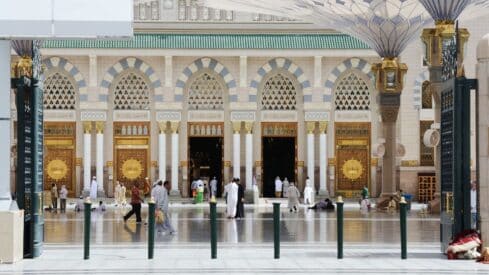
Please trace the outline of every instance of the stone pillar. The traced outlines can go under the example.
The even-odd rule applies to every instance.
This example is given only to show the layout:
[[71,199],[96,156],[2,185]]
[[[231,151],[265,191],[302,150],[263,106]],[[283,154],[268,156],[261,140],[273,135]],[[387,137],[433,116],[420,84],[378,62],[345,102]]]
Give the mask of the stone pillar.
[[160,180],[164,181],[167,179],[166,176],[166,130],[167,124],[166,126],[166,121],[162,121],[164,122],[159,122],[159,126],[160,132],[158,138],[159,150],[158,157],[159,177]]
[[245,180],[246,184],[245,193],[245,198],[247,202],[259,203],[255,200],[253,186],[253,171],[252,173],[253,165],[253,138],[252,134],[253,122],[245,122],[245,128],[246,132],[245,137]]
[[489,197],[489,145],[488,141],[489,133],[489,120],[487,119],[489,116],[489,33],[482,38],[477,47],[477,57],[478,61],[477,68],[478,90],[477,109],[478,107],[478,123],[477,127],[478,143],[477,176],[478,180],[478,193],[479,203],[479,207],[478,211],[480,219],[479,223],[482,237],[483,244],[489,244],[489,200],[486,199]]
[[319,183],[319,196],[324,197],[329,197],[329,193],[327,187],[327,170],[328,166],[327,155],[327,132],[328,122],[319,122],[319,133],[320,131],[319,138],[319,178],[320,176]]
[[84,152],[83,159],[83,169],[84,173],[83,176],[83,192],[85,197],[90,191],[91,173],[91,142],[92,122],[90,121],[85,121],[84,123],[83,121],[84,132],[84,136],[83,134],[84,140],[83,147]]
[[314,145],[314,136],[315,122],[314,122],[309,121],[306,125],[307,129],[307,175],[309,178],[312,185],[313,186],[315,186],[314,173],[315,164]]
[[104,127],[104,122],[100,121],[97,121],[96,124],[96,177],[98,190],[97,191],[97,197],[105,197],[104,188],[104,143],[104,137],[103,133]]
[[0,211],[9,211],[12,202],[11,198],[10,181],[10,165],[11,157],[10,159],[11,135],[11,123],[10,116],[11,118],[10,107],[11,102],[10,95],[10,76],[11,48],[9,40],[0,40],[0,91],[2,91],[0,95],[0,133],[2,142],[0,142],[0,151],[3,155],[0,159],[0,176],[2,180],[0,182]]
[[179,152],[179,137],[178,132],[179,122],[177,121],[172,121],[171,123],[170,121],[171,133],[171,149],[172,147],[171,154],[171,183],[172,187],[171,188],[170,195],[175,196],[179,196],[180,194],[178,187],[179,172],[179,168],[178,164],[179,160],[178,156]]
[[240,151],[240,139],[241,121],[236,121],[238,122],[232,122],[233,132],[233,178],[240,178],[240,156],[241,158]]
[[383,157],[382,178],[382,186],[381,195],[382,199],[387,198],[396,193],[396,172],[397,140],[396,122],[398,114],[399,107],[391,106],[381,106],[380,110],[382,118],[384,138],[385,138],[385,153]]

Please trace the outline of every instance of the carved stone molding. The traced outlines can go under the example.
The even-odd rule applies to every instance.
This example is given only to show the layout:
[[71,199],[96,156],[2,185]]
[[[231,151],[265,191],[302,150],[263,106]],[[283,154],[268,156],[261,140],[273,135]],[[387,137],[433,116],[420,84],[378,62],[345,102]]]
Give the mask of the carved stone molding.
[[224,121],[224,111],[188,111],[188,121],[220,121],[218,122]]
[[72,110],[45,110],[43,114],[44,121],[76,121],[76,111]]
[[81,122],[82,121],[106,121],[107,119],[107,113],[104,111],[82,111],[80,115]]
[[356,112],[348,111],[336,111],[335,114],[335,121],[338,122],[370,122],[371,120],[371,111],[354,111]]
[[399,107],[393,106],[395,107],[385,106],[381,106],[380,109],[380,113],[382,118],[382,122],[387,123],[395,123],[397,120],[399,109]]
[[156,121],[181,121],[181,114],[180,112],[172,111],[164,111],[160,112],[157,112],[156,115]]
[[298,120],[298,116],[296,111],[262,111],[261,114],[261,121],[268,122],[295,122]]
[[150,121],[150,112],[146,110],[139,111],[133,110],[128,111],[124,110],[114,110],[113,115],[113,120],[116,121]]
[[256,119],[256,117],[255,112],[251,111],[232,111],[231,114],[231,121],[255,121]]
[[306,111],[305,113],[304,111],[304,120],[307,121],[328,121],[330,120],[330,116],[329,112],[310,111]]

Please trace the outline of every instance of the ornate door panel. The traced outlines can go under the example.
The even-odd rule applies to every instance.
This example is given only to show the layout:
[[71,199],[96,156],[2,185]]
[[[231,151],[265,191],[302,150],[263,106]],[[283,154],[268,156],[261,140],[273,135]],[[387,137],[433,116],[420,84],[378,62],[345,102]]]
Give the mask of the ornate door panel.
[[125,184],[127,188],[130,188],[130,183],[137,182],[140,184],[140,188],[143,188],[143,183],[145,178],[150,176],[149,169],[150,159],[150,133],[150,125],[146,122],[114,122],[114,178],[115,180]]
[[370,123],[335,123],[336,151],[336,193],[348,197],[358,197],[364,185],[370,188]]
[[117,149],[116,161],[117,165],[117,180],[124,183],[131,183],[135,181],[141,183],[143,182],[145,177],[147,177],[148,173],[148,149]]
[[62,185],[66,185],[70,196],[74,195],[76,189],[75,182],[75,155],[76,151],[75,144],[75,123],[69,122],[45,122],[44,127],[44,143],[45,147],[44,164],[44,190],[50,190],[53,183],[57,184],[59,190]]

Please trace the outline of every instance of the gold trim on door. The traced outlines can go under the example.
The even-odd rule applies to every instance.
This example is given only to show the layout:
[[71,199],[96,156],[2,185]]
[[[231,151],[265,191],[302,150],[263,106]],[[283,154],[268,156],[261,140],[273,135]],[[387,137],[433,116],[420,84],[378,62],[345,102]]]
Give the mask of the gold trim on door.
[[371,165],[370,150],[370,123],[357,123],[337,122],[335,126],[335,186],[336,194],[351,198],[355,198],[360,196],[361,189],[366,185],[370,190],[370,169]]

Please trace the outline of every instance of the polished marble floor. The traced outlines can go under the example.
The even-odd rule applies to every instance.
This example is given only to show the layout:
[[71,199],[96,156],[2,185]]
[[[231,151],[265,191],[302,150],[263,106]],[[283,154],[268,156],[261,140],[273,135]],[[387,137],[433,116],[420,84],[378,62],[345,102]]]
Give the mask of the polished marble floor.
[[[327,243],[336,241],[336,213],[310,210],[302,206],[298,213],[289,213],[286,208],[281,208],[281,241],[285,243]],[[398,213],[381,213],[373,211],[365,213],[361,212],[355,207],[345,209],[344,230],[344,242],[359,243],[387,243],[396,244],[400,241],[399,217]],[[273,242],[273,216],[271,207],[247,207],[245,218],[240,220],[232,220],[225,218],[225,208],[218,206],[218,242],[231,244],[242,243],[256,244]],[[125,223],[121,217],[130,208],[119,208],[109,206],[107,211],[102,213],[92,211],[91,234],[91,240],[93,244],[121,244],[147,242],[147,226],[135,223],[135,215]],[[156,242],[160,243],[183,244],[208,243],[210,234],[209,217],[209,210],[207,205],[190,206],[174,205],[171,209],[171,221],[178,234],[174,235],[156,235]],[[83,240],[83,212],[77,213],[69,209],[66,213],[45,212],[45,242],[49,244],[81,244]],[[414,243],[437,243],[439,239],[439,216],[422,216],[416,211],[411,211],[408,216],[408,241]],[[147,208],[143,207],[143,220],[147,215]]]

